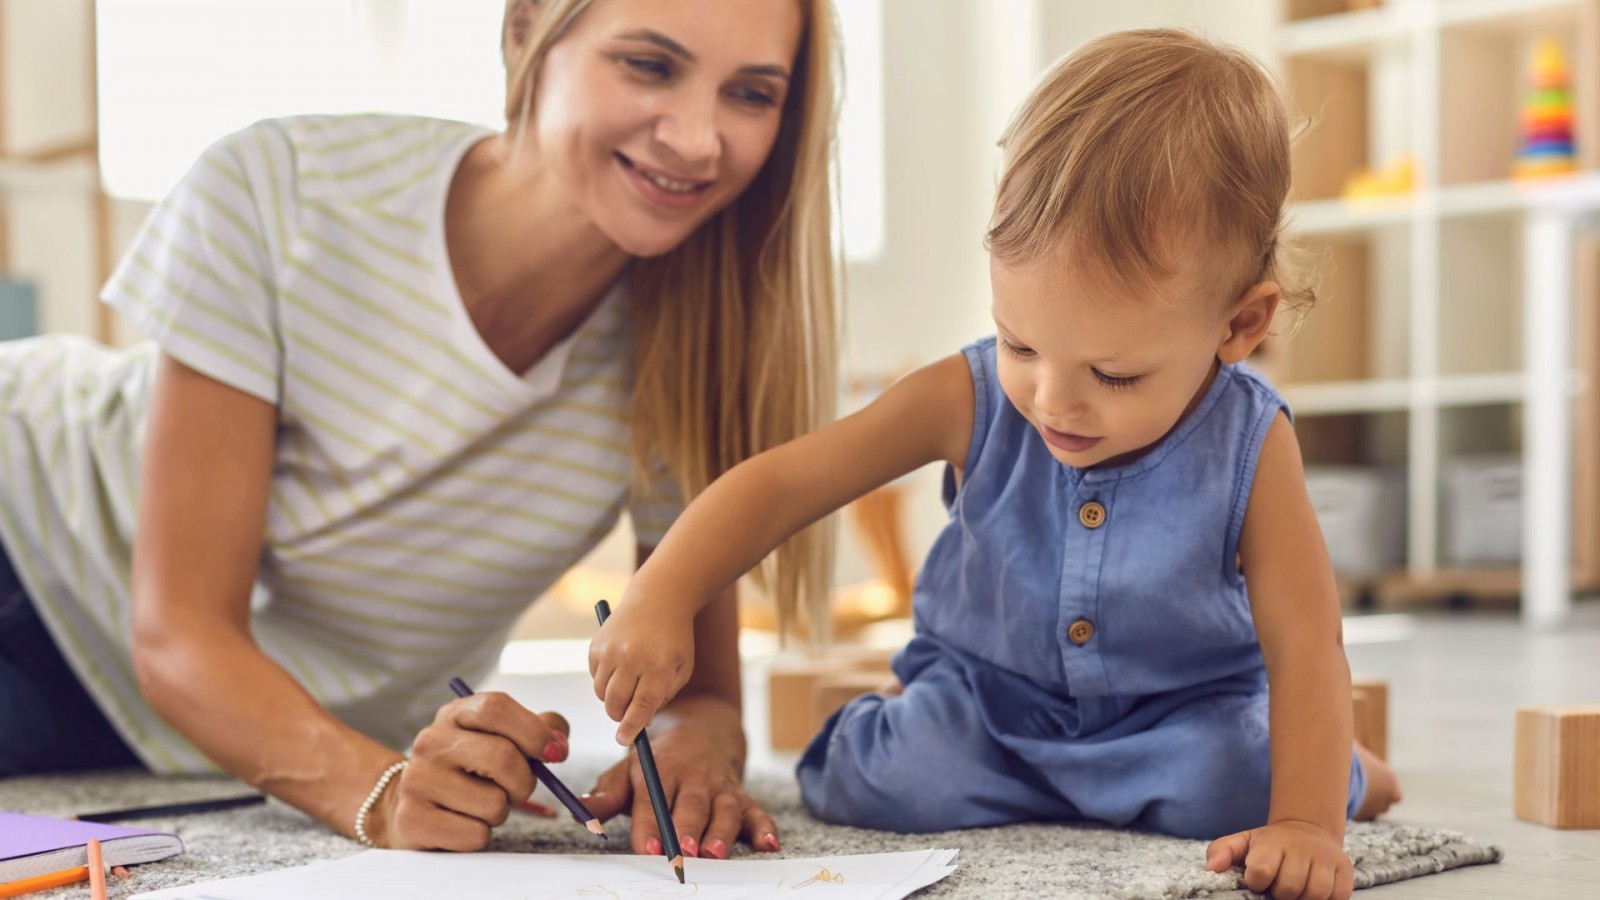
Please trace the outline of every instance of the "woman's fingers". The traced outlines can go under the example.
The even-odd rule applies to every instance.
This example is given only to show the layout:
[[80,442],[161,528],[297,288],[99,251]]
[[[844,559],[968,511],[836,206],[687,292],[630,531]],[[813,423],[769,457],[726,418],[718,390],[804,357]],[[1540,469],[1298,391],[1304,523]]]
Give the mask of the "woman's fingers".
[[630,777],[633,759],[631,754],[601,774],[592,789],[581,798],[586,806],[602,823],[631,808],[633,794]]
[[532,800],[523,800],[513,805],[517,810],[544,818],[550,819],[558,817],[558,813],[554,808]]
[[779,833],[774,821],[759,804],[751,800],[743,813],[743,832],[754,849],[758,851],[773,852],[780,849]]
[[412,785],[407,786],[416,799],[428,802],[442,810],[449,811],[478,820],[491,827],[501,825],[508,816],[513,800],[501,787],[491,781],[476,777],[450,765],[436,762],[413,762],[412,767],[416,770]]
[[701,844],[711,813],[711,798],[702,782],[681,784],[671,805],[673,823],[678,833],[680,846],[687,857],[701,857]]
[[636,755],[629,754],[629,778],[632,796],[630,843],[635,853],[657,855],[662,853],[663,847],[656,817]]
[[712,858],[728,860],[733,845],[738,839],[741,829],[741,805],[749,800],[741,801],[740,792],[724,791],[715,795],[711,800],[711,811],[701,844],[702,855]]
[[459,699],[442,708],[440,715],[463,729],[503,736],[514,744],[526,755],[544,760],[546,749],[559,733],[543,718],[533,713],[504,693],[490,692]]
[[546,711],[538,714],[539,718],[543,720],[548,727],[557,732],[565,736],[570,736],[571,728],[569,722],[560,713],[552,711]]
[[442,765],[499,787],[508,802],[525,799],[533,793],[536,781],[521,749],[507,737],[491,733],[436,725],[424,730],[413,745],[413,765]]

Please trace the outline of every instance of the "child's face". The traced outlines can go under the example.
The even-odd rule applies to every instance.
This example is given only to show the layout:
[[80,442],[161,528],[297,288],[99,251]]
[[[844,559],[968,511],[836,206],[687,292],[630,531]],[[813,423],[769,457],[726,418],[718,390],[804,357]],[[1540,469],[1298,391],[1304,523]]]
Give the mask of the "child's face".
[[1058,461],[1079,468],[1129,461],[1168,433],[1208,388],[1220,353],[1236,331],[1232,311],[1216,293],[1218,281],[1181,271],[1157,288],[1138,290],[1120,284],[1064,257],[1009,265],[991,259],[993,312],[998,334],[998,373],[1009,402],[1033,425]]

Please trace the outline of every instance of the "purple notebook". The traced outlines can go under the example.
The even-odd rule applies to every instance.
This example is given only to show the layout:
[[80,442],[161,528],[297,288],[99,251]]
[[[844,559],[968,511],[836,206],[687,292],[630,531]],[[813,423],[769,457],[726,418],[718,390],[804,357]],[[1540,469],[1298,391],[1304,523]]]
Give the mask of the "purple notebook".
[[183,853],[183,843],[176,835],[109,824],[54,819],[0,811],[0,884],[86,865],[88,840],[93,837],[101,843],[105,866],[126,866],[162,860]]

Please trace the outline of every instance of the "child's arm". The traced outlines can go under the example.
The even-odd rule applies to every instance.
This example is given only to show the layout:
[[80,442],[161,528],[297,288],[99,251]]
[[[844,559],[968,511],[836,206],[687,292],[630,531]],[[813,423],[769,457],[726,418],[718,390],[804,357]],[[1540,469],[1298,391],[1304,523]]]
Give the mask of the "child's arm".
[[755,566],[787,538],[865,493],[927,463],[943,460],[959,468],[964,464],[973,422],[973,386],[966,358],[958,354],[917,370],[894,384],[864,410],[743,462],[710,485],[685,511],[633,579],[618,609],[591,644],[590,665],[596,691],[612,718],[620,722],[618,741],[627,744],[685,684],[693,667],[692,620],[705,602]]
[[1352,865],[1342,850],[1353,739],[1350,675],[1342,643],[1340,607],[1327,551],[1306,489],[1299,447],[1291,425],[1281,413],[1270,427],[1261,451],[1239,545],[1252,611],[1268,674],[1270,695],[1271,798],[1268,826],[1220,838],[1208,850],[1208,868],[1220,871],[1243,861],[1247,887],[1297,896],[1304,887],[1333,888],[1332,896],[1349,896]]

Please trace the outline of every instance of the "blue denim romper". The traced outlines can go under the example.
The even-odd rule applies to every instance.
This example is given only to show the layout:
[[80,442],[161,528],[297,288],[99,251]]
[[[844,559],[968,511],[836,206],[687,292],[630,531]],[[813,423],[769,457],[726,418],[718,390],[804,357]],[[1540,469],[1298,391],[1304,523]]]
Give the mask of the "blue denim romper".
[[[1004,395],[996,374],[994,337],[964,348],[976,392],[974,428],[960,489],[947,471],[945,497],[951,519],[930,550],[914,591],[915,637],[893,662],[903,695],[860,697],[834,715],[802,756],[797,773],[805,803],[823,821],[894,831],[921,832],[1039,820],[1091,820],[1204,839],[1266,824],[1271,797],[1266,673],[1236,553],[1262,441],[1285,401],[1265,380],[1244,366],[1222,366],[1198,406],[1147,454],[1120,467],[1082,470],[1062,465]],[[1365,793],[1365,774],[1353,753],[1347,813],[1354,814]]]

